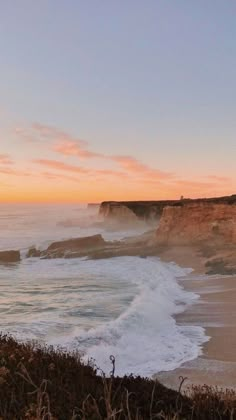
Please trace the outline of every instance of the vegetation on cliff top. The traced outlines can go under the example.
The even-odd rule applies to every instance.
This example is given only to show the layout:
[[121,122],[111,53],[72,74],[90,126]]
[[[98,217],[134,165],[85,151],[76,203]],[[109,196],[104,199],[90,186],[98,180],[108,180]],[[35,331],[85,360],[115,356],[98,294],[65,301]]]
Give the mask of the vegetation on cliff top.
[[114,376],[115,362],[111,356],[111,373],[110,378],[105,378],[97,368],[91,364],[85,365],[81,362],[79,355],[68,353],[48,347],[41,347],[37,345],[18,343],[12,337],[0,335],[0,418],[9,420],[16,419],[41,420],[110,419],[133,419],[137,420],[146,419],[232,419],[236,418],[236,394],[232,391],[222,391],[206,387],[196,387],[191,389],[191,397],[166,388],[159,382],[132,376],[120,378]]

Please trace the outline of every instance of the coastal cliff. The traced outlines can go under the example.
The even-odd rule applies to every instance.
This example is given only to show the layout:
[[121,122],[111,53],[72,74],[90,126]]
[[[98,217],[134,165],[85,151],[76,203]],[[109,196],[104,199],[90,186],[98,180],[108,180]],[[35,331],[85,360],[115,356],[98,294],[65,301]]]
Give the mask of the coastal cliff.
[[137,221],[137,217],[134,211],[127,206],[122,203],[116,202],[106,202],[101,204],[99,210],[99,214],[102,215],[105,219],[110,220],[114,220],[118,222],[124,222],[128,223]]
[[191,203],[187,205],[174,207],[166,207],[163,212],[157,232],[158,241],[170,245],[185,245],[195,243],[209,242],[212,244],[219,245],[223,243],[226,244],[236,244],[236,204],[218,204],[206,202],[201,202],[197,203]]
[[201,258],[206,270],[206,274],[221,274],[230,275],[236,273],[236,200],[229,197],[223,201],[212,202],[208,200],[191,203],[175,207],[166,207],[163,212],[159,225],[156,232],[156,241],[157,247],[163,247],[170,251],[179,249],[183,255],[187,251]]
[[106,219],[110,219],[122,221],[127,219],[132,220],[143,220],[147,221],[152,220],[159,220],[162,214],[164,208],[167,206],[177,205],[179,202],[179,200],[166,200],[162,201],[107,201],[100,203],[99,214],[101,215]]
[[231,196],[220,197],[212,198],[205,198],[193,199],[183,198],[179,200],[169,200],[147,201],[105,201],[100,204],[99,213],[101,215],[106,219],[121,221],[127,220],[132,220],[157,221],[161,218],[163,211],[166,207],[170,207],[176,209],[190,205],[210,204],[220,204],[231,205],[236,204],[236,194]]

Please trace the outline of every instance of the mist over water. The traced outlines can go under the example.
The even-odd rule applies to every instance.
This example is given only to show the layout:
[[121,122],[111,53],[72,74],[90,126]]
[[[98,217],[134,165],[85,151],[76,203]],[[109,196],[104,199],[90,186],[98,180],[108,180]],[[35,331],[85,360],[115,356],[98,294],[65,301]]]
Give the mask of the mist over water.
[[0,264],[0,300],[1,330],[12,334],[21,340],[33,339],[67,348],[80,350],[85,360],[92,357],[105,372],[110,372],[109,356],[113,354],[116,358],[116,374],[132,373],[149,376],[161,370],[169,370],[179,366],[182,362],[195,358],[200,352],[201,344],[205,341],[204,330],[199,327],[185,327],[176,325],[173,315],[181,311],[198,298],[195,294],[185,291],[177,282],[178,277],[185,276],[190,272],[174,265],[161,262],[158,258],[123,257],[99,260],[87,260],[83,258],[43,260],[36,258],[25,259],[26,251],[33,245],[42,249],[55,240],[86,236],[101,233],[105,239],[111,240],[120,239],[150,230],[150,226],[141,223],[134,226],[123,226],[118,230],[110,225],[106,226],[98,215],[98,209],[94,208],[88,210],[85,206],[74,205],[42,206],[17,205],[19,206],[0,205],[0,250],[9,249],[21,249],[22,261],[18,264],[5,266]]

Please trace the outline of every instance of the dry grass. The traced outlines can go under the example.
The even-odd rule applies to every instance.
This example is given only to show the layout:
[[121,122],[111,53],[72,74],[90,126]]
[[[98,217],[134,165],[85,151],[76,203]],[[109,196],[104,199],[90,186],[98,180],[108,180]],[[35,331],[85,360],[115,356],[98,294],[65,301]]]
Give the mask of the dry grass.
[[0,340],[0,419],[15,420],[15,419],[42,420],[111,419],[115,420],[168,419],[236,419],[236,394],[232,391],[226,391],[205,387],[193,387],[191,397],[169,389],[157,382],[138,377],[115,377],[115,360],[111,355],[111,374],[109,379],[98,373],[95,366],[82,364],[78,354],[71,354],[48,347],[40,347],[33,344],[24,344],[16,342],[13,338],[1,335]]

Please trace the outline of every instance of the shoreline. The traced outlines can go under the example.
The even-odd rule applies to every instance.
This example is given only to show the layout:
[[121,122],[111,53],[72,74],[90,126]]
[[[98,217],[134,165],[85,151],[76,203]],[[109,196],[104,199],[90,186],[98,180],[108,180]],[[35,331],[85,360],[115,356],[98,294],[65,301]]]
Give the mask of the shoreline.
[[236,275],[229,276],[217,275],[210,276],[205,274],[204,270],[205,258],[201,258],[194,248],[185,248],[184,253],[182,247],[165,250],[160,257],[162,261],[170,262],[174,262],[183,267],[188,267],[192,264],[193,271],[190,275],[178,280],[184,289],[195,293],[199,295],[199,299],[194,303],[186,308],[185,311],[174,316],[178,325],[185,326],[200,326],[204,328],[206,337],[210,338],[202,346],[202,353],[196,358],[191,361],[186,362],[176,369],[169,371],[157,373],[154,377],[166,386],[174,389],[178,389],[180,384],[180,377],[186,378],[183,384],[182,389],[186,391],[196,385],[207,385],[224,389],[229,388],[236,389],[235,379],[236,375],[236,308],[235,304],[236,300]]

